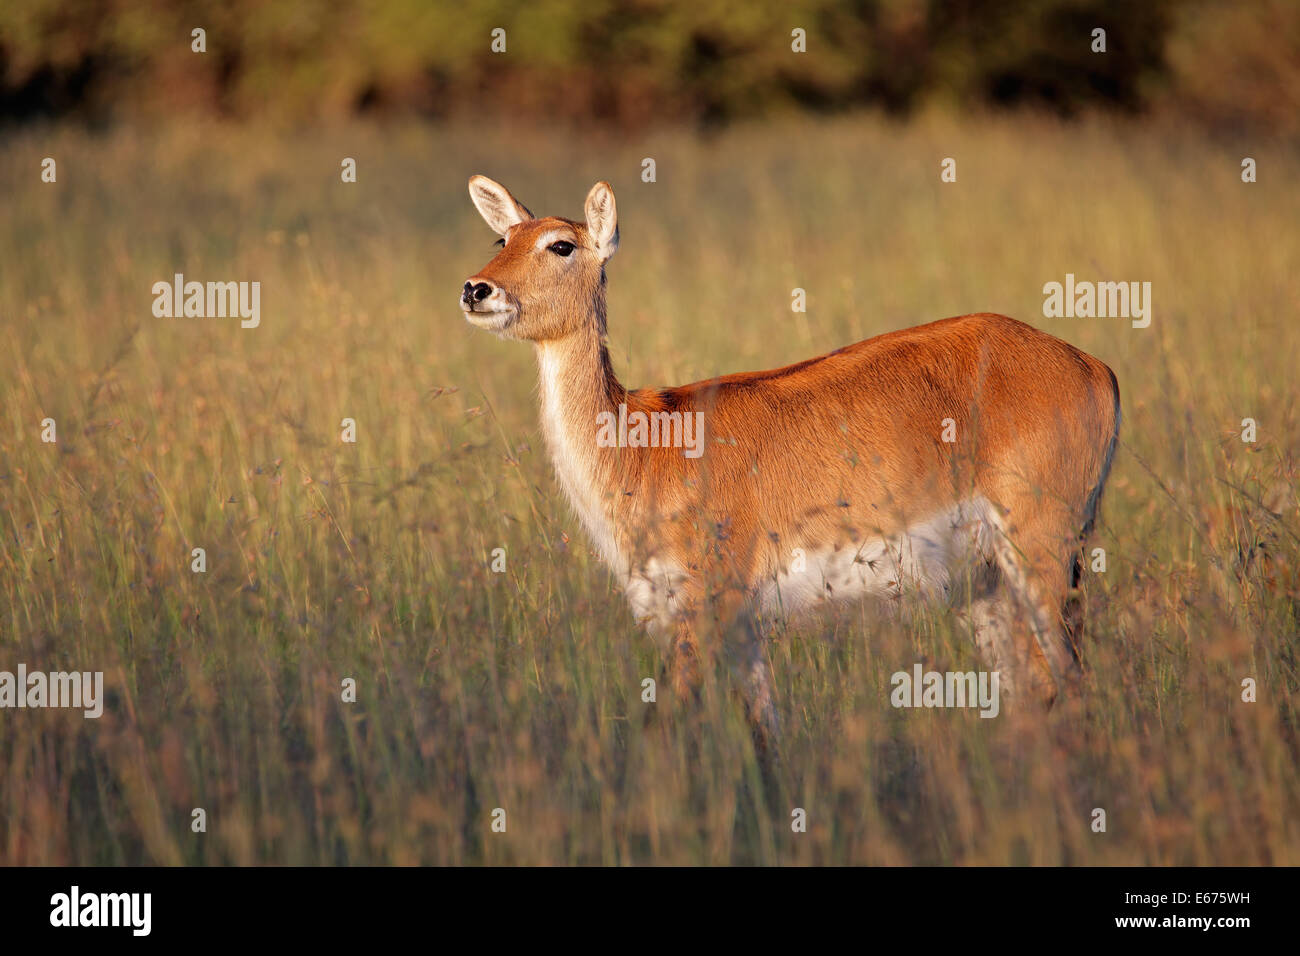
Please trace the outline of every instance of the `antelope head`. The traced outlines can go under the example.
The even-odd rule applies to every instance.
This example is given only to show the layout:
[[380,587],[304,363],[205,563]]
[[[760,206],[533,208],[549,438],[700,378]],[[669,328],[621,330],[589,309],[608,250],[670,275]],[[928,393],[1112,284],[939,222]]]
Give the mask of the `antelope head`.
[[619,245],[615,197],[608,182],[595,183],[585,202],[585,223],[558,217],[535,218],[503,185],[478,174],[469,180],[470,197],[487,224],[500,236],[501,250],[480,270],[464,282],[459,303],[468,322],[504,337],[539,343],[564,338],[593,322],[601,335],[605,334],[605,264]]

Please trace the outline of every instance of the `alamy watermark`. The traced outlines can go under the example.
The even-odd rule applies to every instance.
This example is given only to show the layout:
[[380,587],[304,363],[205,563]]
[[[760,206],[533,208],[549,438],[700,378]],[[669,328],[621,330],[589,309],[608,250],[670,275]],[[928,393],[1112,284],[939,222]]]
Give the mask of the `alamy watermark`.
[[685,458],[699,458],[703,455],[704,433],[704,412],[628,411],[626,403],[618,405],[618,414],[605,410],[596,414],[597,434],[596,439],[598,447],[615,447],[622,448],[671,447],[682,448]]
[[1052,280],[1043,286],[1044,301],[1043,316],[1050,317],[1119,317],[1132,319],[1132,328],[1145,328],[1151,325],[1151,282],[1109,282],[1075,281],[1075,275],[1067,272],[1064,284]]
[[969,708],[979,707],[981,718],[995,718],[1000,711],[1000,672],[952,672],[924,671],[922,663],[916,663],[911,673],[903,671],[895,672],[891,677],[892,690],[889,702],[896,708],[922,707]]
[[242,328],[256,328],[260,323],[260,281],[201,282],[184,280],[183,274],[176,273],[171,283],[163,280],[154,283],[151,290],[155,298],[152,310],[155,318],[187,317],[210,318],[240,317]]
[[50,925],[54,927],[117,927],[130,928],[135,937],[149,936],[151,930],[151,892],[105,893],[82,892],[78,885],[72,885],[68,893],[56,893],[51,898]]
[[0,671],[0,708],[69,708],[82,709],[85,718],[99,718],[103,712],[103,672],[28,672],[26,664],[19,664],[16,672]]

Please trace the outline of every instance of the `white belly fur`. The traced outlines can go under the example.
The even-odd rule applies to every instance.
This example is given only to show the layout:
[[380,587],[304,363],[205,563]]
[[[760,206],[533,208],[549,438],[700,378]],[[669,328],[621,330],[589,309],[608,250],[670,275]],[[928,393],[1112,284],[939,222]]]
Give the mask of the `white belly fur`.
[[878,537],[840,548],[805,549],[801,571],[795,554],[783,555],[785,564],[775,578],[765,581],[758,594],[762,612],[789,615],[826,602],[867,598],[899,598],[910,594],[933,600],[944,600],[977,562],[993,560],[993,542],[999,526],[996,514],[985,499],[975,497],[908,527],[905,533],[888,540]]
[[[848,601],[866,598],[895,599],[911,594],[929,600],[945,600],[978,562],[993,560],[993,543],[1000,527],[996,513],[985,499],[976,497],[912,525],[905,533],[889,540],[875,537],[847,547],[803,548],[802,569],[793,548],[783,556],[785,564],[774,578],[768,577],[756,589],[758,608],[764,615],[790,616],[831,601]],[[673,561],[653,557],[639,571],[623,572],[621,582],[635,618],[649,625],[651,632],[665,637],[678,610],[680,587],[688,575]]]

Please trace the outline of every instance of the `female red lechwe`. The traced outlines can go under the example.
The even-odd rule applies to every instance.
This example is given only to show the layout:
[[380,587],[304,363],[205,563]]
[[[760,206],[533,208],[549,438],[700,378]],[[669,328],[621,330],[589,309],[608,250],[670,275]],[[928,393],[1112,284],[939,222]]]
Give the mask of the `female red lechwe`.
[[761,622],[820,602],[868,595],[896,601],[910,593],[954,600],[964,591],[977,644],[1005,690],[1031,685],[1050,699],[1078,679],[1078,661],[1061,614],[1079,573],[1080,543],[1091,527],[1117,441],[1120,413],[1117,379],[1106,365],[1062,341],[1003,315],[971,314],[883,335],[784,368],[725,376],[676,388],[626,390],[615,377],[606,348],[605,264],[619,245],[615,198],[608,183],[596,183],[586,199],[585,222],[534,217],[505,187],[477,175],[468,183],[472,201],[505,247],[464,285],[459,304],[470,322],[500,336],[533,342],[538,357],[543,427],[559,480],[596,547],[617,576],[637,617],[666,643],[675,690],[686,695],[698,686],[701,633],[720,633],[741,657],[749,716],[762,737],[776,729]]

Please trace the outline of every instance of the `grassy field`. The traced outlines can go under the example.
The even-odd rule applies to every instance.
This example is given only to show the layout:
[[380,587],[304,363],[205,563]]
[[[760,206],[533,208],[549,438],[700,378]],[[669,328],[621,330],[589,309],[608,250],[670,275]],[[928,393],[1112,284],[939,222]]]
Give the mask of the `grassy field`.
[[[525,130],[360,126],[305,133],[214,125],[97,133],[57,127],[9,133],[0,144],[0,525],[0,670],[103,670],[109,699],[100,720],[65,710],[0,710],[0,864],[493,863],[1300,864],[1299,367],[1300,153],[1273,143],[1207,142],[1147,124],[1060,126],[1046,121],[924,118],[902,127],[863,117],[741,128],[709,138],[663,130],[630,141]],[[1094,545],[1106,549],[1107,571],[1086,576],[1085,690],[1079,712],[975,712],[891,709],[889,675],[921,661],[941,669],[979,666],[953,615],[929,610],[886,622],[858,605],[788,628],[771,651],[785,733],[782,766],[764,786],[729,673],[716,673],[698,713],[641,703],[641,681],[662,667],[562,497],[541,441],[532,350],[469,328],[455,304],[462,282],[495,252],[464,185],[475,171],[504,181],[534,212],[579,217],[588,186],[608,178],[618,197],[623,244],[610,266],[610,349],[625,384],[678,384],[719,373],[777,366],[896,328],[971,311],[1001,311],[1045,328],[1109,363],[1120,380],[1125,422]],[[180,272],[189,279],[261,281],[261,327],[241,330],[237,319],[154,318],[151,286]],[[1065,277],[1152,282],[1153,324],[1143,330],[1119,318],[1043,318],[1043,286]],[[1240,182],[1242,156],[1258,160],[1260,182]],[[357,159],[358,183],[340,183],[341,158]],[[957,159],[957,183],[940,183],[941,158]],[[57,184],[39,181],[45,156],[57,160]],[[807,290],[808,312],[791,313],[792,288]],[[357,443],[340,441],[341,419],[356,419]],[[807,810],[807,833],[791,832],[792,808]],[[657,160],[657,183],[640,181],[645,156]],[[1240,440],[1244,417],[1258,422],[1258,442]],[[40,441],[45,417],[57,421],[57,444]],[[1258,702],[1241,701],[1243,678],[1257,681]],[[191,811],[206,809],[207,832],[191,832]],[[491,832],[493,808],[506,809],[507,832]],[[207,550],[207,573],[190,571],[196,547]],[[1091,830],[1093,808],[1107,810],[1106,833]],[[341,701],[343,678],[356,680],[357,702]],[[491,571],[492,549],[505,548],[506,572]]]

